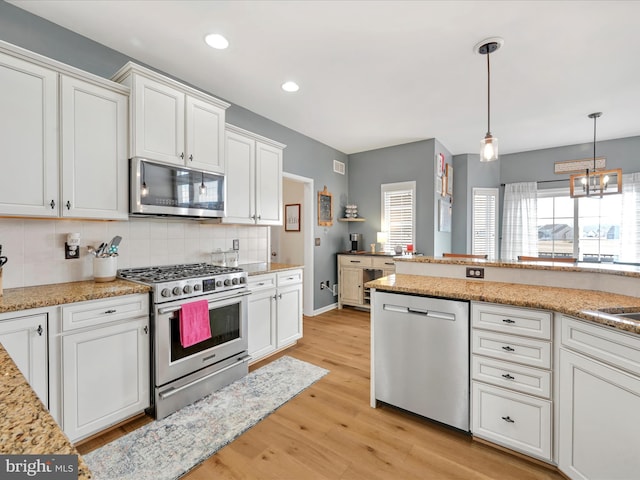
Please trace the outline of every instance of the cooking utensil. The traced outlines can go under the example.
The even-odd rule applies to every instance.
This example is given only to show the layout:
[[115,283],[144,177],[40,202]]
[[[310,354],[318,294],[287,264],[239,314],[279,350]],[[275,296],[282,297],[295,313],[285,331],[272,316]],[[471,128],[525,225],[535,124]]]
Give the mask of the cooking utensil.
[[0,268],[6,264],[8,260],[9,259],[5,256],[0,256]]
[[106,250],[106,254],[108,255],[117,254],[118,247],[123,237],[119,236],[114,236]]

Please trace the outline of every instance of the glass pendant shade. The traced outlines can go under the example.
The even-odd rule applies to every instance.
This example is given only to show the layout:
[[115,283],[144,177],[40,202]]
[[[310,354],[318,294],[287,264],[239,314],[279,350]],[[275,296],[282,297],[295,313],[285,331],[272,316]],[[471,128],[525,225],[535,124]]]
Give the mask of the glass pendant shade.
[[480,162],[489,162],[497,160],[498,156],[498,139],[494,137],[488,132],[485,137],[481,140],[480,153]]

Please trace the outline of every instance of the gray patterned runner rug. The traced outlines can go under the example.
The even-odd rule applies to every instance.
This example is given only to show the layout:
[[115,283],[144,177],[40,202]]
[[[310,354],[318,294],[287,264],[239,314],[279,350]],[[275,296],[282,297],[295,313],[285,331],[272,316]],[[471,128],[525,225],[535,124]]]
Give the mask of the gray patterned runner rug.
[[215,453],[292,398],[327,374],[328,370],[287,356],[283,356],[225,387],[159,421],[152,422],[116,440],[85,455],[84,459],[93,473],[95,480],[172,480],[177,479]]

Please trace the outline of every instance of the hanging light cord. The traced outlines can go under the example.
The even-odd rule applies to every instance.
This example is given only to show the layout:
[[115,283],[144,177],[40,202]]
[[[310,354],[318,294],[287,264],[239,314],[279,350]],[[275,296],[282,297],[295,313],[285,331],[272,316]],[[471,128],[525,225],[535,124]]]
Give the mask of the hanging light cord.
[[594,115],[594,134],[593,153],[593,170],[595,173],[596,167],[596,128],[597,116]]
[[490,134],[490,47],[488,47],[487,50],[487,71],[488,75],[487,90],[488,107],[487,112],[487,120],[488,128],[487,133]]

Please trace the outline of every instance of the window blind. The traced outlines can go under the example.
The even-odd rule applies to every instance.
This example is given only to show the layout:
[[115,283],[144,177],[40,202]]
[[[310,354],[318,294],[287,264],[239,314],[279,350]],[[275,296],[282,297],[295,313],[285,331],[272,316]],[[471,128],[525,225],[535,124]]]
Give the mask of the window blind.
[[415,234],[415,182],[404,182],[395,184],[382,184],[382,220],[383,230],[387,235],[387,242],[385,245],[385,251],[389,252],[393,252],[395,246],[405,247],[409,244],[414,244]]
[[498,188],[473,188],[472,195],[472,254],[486,254],[490,258],[497,258],[498,218]]

